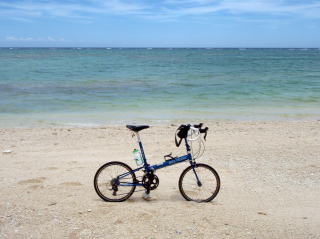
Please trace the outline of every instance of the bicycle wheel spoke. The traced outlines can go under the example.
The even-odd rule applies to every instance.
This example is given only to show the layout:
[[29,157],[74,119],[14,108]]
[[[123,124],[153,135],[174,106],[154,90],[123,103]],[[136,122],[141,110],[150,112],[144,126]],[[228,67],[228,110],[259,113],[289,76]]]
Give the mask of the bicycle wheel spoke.
[[[210,167],[203,164],[199,164],[193,171],[192,167],[187,168],[183,173],[179,181],[179,188],[182,194],[187,200],[191,200],[199,202],[210,201],[215,197],[219,190],[220,184],[220,180],[217,175],[215,171]],[[198,186],[198,179],[200,183]]]
[[[135,176],[133,172],[133,174],[129,174],[124,177],[120,179],[118,177],[123,174],[127,173],[131,171],[130,167],[125,164],[118,162],[112,162],[106,164],[99,169],[96,174],[94,184],[95,182],[95,188],[99,196],[103,199],[107,201],[122,201],[131,196],[135,189],[135,185],[129,185],[135,183]],[[127,184],[125,185],[119,185],[121,184]]]

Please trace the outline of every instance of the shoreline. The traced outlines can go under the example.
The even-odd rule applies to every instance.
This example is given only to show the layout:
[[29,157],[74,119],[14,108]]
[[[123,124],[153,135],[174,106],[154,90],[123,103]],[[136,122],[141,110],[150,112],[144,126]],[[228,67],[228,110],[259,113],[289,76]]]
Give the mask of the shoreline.
[[119,127],[124,126],[128,124],[136,125],[140,125],[144,124],[156,126],[164,126],[174,124],[182,124],[195,123],[195,124],[200,122],[209,124],[219,122],[235,122],[233,123],[242,122],[244,123],[249,122],[266,122],[270,123],[285,122],[315,122],[320,121],[320,114],[319,117],[305,118],[306,117],[300,118],[284,118],[256,119],[246,119],[236,118],[238,119],[230,118],[223,118],[207,119],[196,118],[192,119],[188,118],[182,119],[137,119],[115,120],[100,120],[100,122],[78,122],[74,121],[66,122],[52,122],[41,120],[26,123],[26,121],[19,123],[15,122],[11,124],[7,122],[1,122],[1,116],[0,119],[0,129],[19,129],[38,128],[42,129],[49,128],[92,128],[107,127],[112,126]]

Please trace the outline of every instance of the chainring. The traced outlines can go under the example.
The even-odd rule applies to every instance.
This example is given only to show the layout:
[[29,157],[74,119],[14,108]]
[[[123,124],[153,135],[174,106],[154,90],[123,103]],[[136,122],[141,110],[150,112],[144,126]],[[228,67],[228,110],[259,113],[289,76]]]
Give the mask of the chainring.
[[159,179],[155,174],[151,173],[147,174],[145,174],[142,179],[142,183],[145,188],[150,190],[154,190],[158,187],[159,183]]

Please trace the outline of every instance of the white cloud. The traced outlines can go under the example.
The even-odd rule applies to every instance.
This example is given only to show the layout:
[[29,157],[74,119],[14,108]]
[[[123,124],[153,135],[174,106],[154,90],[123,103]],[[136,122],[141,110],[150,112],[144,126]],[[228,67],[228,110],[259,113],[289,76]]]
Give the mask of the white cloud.
[[88,18],[87,14],[143,14],[143,11],[147,6],[140,4],[141,5],[136,4],[128,3],[118,0],[111,0],[107,1],[97,0],[90,0],[89,2],[90,4],[81,3],[81,1],[61,4],[61,2],[52,0],[50,1],[41,2],[33,1],[27,1],[11,2],[7,3],[3,2],[0,2],[0,16],[9,16],[9,17],[13,15],[17,16],[32,17],[40,17],[47,16],[75,18]]
[[53,38],[49,36],[48,35],[47,40],[51,42],[55,42],[57,40]]
[[305,15],[309,12],[315,10],[320,13],[320,0],[318,3],[296,4],[286,4],[282,1],[278,1],[270,0],[272,1],[261,0],[257,1],[251,0],[240,1],[230,0],[226,0],[221,3],[221,7],[226,10],[233,12],[247,12],[258,13],[281,14],[288,14]]
[[224,11],[230,14],[235,15],[246,13],[264,14],[277,15],[292,15],[305,17],[320,18],[320,1],[310,3],[288,4],[283,1],[269,0],[243,0],[241,1],[231,0],[213,1],[201,0],[166,0],[172,3],[175,2],[180,2],[177,8],[170,8],[166,7],[164,13],[167,16],[172,16],[177,17],[191,15],[201,15],[220,12]]
[[165,0],[165,3],[172,4],[181,4],[179,5],[186,4],[207,4],[217,2],[217,0]]
[[177,18],[183,16],[211,14],[221,12],[225,12],[231,15],[237,15],[245,13],[276,15],[288,15],[313,18],[320,18],[320,1],[307,1],[293,2],[281,0],[187,0],[164,0],[160,1],[138,0],[133,1],[125,0],[107,0],[67,1],[61,5],[61,1],[52,0],[42,1],[23,0],[12,2],[0,2],[0,17],[8,17],[18,19],[30,19],[40,17],[59,17],[83,19],[91,19],[98,15],[108,15],[112,14],[123,15],[133,15],[152,18]]
[[6,41],[10,41],[23,42],[29,42],[35,40],[31,37],[18,37],[12,36],[8,36],[4,39],[6,39]]
[[16,37],[10,36],[8,36],[4,39],[7,41],[17,41],[18,39]]
[[14,42],[63,42],[66,40],[63,38],[55,38],[50,36],[44,37],[22,37],[10,36],[6,36],[5,39],[5,41]]

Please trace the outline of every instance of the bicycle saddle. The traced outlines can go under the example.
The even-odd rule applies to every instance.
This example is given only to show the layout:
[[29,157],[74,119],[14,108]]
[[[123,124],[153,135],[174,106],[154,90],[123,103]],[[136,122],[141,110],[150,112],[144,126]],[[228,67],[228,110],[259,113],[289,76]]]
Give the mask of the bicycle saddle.
[[145,125],[140,125],[136,126],[132,125],[127,125],[126,127],[131,130],[135,132],[137,132],[150,127],[151,126]]

